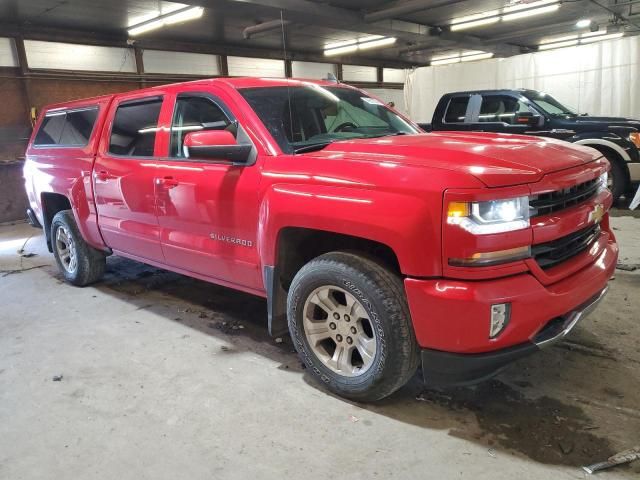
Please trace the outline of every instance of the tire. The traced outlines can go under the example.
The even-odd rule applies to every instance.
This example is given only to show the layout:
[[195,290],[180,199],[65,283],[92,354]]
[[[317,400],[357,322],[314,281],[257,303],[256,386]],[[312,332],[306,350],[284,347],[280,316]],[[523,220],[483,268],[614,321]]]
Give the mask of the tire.
[[616,154],[609,151],[602,151],[602,153],[607,159],[611,165],[611,169],[609,173],[609,184],[608,186],[611,191],[613,197],[613,201],[615,202],[630,189],[629,175],[623,160],[620,159]]
[[332,252],[318,257],[306,264],[294,277],[288,296],[287,312],[290,334],[296,349],[310,372],[331,391],[343,397],[359,401],[376,401],[388,396],[404,385],[414,374],[418,366],[419,354],[402,280],[379,263],[352,253]]
[[85,286],[95,282],[102,278],[106,267],[106,257],[104,253],[88,245],[81,236],[71,210],[65,210],[57,213],[52,220],[51,229],[51,240],[53,252],[58,266],[66,281],[77,286]]

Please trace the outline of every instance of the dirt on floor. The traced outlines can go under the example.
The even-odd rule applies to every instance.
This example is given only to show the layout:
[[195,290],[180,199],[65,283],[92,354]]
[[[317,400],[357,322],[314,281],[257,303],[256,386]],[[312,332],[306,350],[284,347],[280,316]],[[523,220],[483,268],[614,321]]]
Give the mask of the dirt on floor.
[[[364,413],[349,418],[369,426],[378,416],[391,419],[403,425],[439,432],[460,440],[461,455],[477,455],[470,445],[483,447],[489,459],[504,455],[546,466],[569,467],[569,478],[582,478],[581,466],[606,460],[610,455],[640,444],[640,268],[635,271],[618,270],[606,297],[593,315],[583,320],[566,341],[510,366],[493,379],[473,387],[438,390],[425,388],[419,374],[404,388],[391,397],[373,405],[356,404],[338,399]],[[106,279],[92,287],[96,297],[108,297],[128,304],[136,310],[151,313],[199,332],[224,340],[217,353],[228,355],[250,352],[277,362],[277,368],[291,372],[300,380],[301,396],[310,389],[335,400],[311,379],[296,356],[288,338],[271,339],[266,332],[265,300],[120,258],[109,258]],[[28,276],[40,272],[61,285],[64,281],[40,244],[34,257],[28,248],[9,258],[0,254],[0,283],[8,276],[19,275],[29,284]],[[639,219],[625,218],[612,221],[630,247],[621,249],[628,264],[640,263],[640,249],[633,248],[640,223]],[[602,474],[606,478],[639,478],[640,460]],[[400,427],[389,434],[388,442],[391,446],[404,431]],[[0,288],[3,303],[11,301],[5,290]],[[42,241],[36,237],[29,245]],[[0,381],[4,369],[0,363]]]

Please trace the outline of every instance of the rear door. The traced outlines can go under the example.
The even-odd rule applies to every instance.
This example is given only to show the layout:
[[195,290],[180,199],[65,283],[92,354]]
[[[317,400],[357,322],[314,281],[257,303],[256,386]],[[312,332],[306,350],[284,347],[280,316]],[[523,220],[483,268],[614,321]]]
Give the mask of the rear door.
[[438,130],[465,131],[473,130],[474,126],[472,122],[478,111],[481,99],[480,95],[474,94],[459,94],[451,97],[447,103],[441,118],[433,118],[433,125],[442,125]]
[[501,133],[526,134],[535,129],[537,129],[527,124],[519,124],[515,121],[517,113],[523,113],[528,112],[537,115],[525,102],[515,96],[507,95],[483,94],[478,114],[472,121],[474,131],[495,132]]
[[228,160],[187,158],[183,148],[184,139],[190,132],[209,129],[225,129],[231,131],[239,143],[253,143],[241,125],[241,121],[231,109],[232,100],[210,91],[187,90],[173,96],[161,123],[170,125],[169,132],[161,132],[167,144],[157,163],[156,196],[158,218],[161,231],[161,243],[167,265],[205,276],[221,283],[228,283],[254,291],[263,289],[256,238],[259,213],[258,190],[260,178],[259,164],[234,165]]
[[148,260],[164,262],[159,237],[159,228],[155,210],[155,181],[157,169],[155,155],[158,140],[159,118],[164,96],[161,91],[150,94],[135,94],[117,98],[112,105],[109,116],[110,122],[106,127],[94,166],[94,191],[98,216],[98,222],[105,243],[117,253],[122,253]]

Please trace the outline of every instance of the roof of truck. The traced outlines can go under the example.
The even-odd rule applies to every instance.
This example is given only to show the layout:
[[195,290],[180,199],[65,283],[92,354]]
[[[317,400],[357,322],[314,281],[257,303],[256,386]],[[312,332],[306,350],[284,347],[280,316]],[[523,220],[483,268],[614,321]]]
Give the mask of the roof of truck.
[[218,77],[220,78],[202,79],[192,81],[161,85],[142,89],[138,89],[94,97],[90,97],[52,104],[46,106],[47,110],[76,108],[88,104],[95,104],[103,101],[107,102],[116,96],[129,94],[133,92],[140,93],[177,88],[186,85],[211,85],[222,84],[235,89],[268,87],[302,86],[312,84],[322,86],[341,86],[347,88],[352,88],[334,81],[309,79],[244,77]]

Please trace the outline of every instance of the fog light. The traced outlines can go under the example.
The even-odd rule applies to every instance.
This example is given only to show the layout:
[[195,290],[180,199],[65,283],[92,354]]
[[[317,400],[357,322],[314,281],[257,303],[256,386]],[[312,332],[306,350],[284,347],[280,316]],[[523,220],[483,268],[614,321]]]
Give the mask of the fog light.
[[509,322],[511,313],[511,303],[503,303],[501,304],[495,304],[491,305],[490,335],[489,336],[490,338],[494,338],[498,336],[505,328]]

